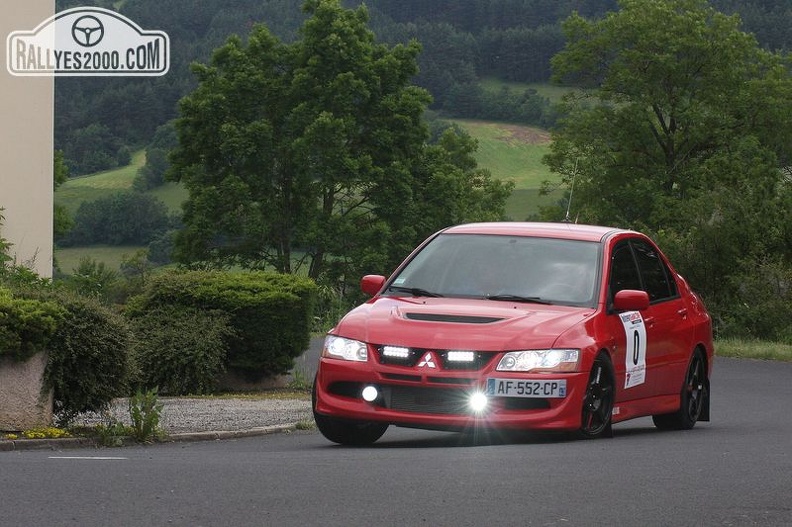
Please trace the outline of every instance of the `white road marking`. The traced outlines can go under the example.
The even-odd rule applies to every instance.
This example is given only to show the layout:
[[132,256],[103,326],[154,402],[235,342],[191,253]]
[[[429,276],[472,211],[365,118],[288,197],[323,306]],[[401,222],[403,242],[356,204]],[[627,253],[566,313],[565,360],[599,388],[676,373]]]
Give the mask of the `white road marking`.
[[127,460],[130,458],[122,457],[96,456],[49,456],[48,459],[73,460]]

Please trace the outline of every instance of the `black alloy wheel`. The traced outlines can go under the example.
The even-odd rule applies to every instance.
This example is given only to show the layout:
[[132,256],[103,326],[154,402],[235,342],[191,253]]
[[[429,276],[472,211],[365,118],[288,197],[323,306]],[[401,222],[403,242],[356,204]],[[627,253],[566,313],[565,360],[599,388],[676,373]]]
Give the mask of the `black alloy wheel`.
[[611,435],[611,422],[614,399],[614,383],[608,359],[601,355],[594,361],[591,371],[583,402],[582,417],[582,424],[579,432],[583,438],[597,438]]
[[708,386],[705,361],[701,349],[695,349],[687,370],[682,388],[679,411],[673,413],[653,416],[653,422],[657,428],[665,430],[688,430],[693,428],[701,415],[708,396]]

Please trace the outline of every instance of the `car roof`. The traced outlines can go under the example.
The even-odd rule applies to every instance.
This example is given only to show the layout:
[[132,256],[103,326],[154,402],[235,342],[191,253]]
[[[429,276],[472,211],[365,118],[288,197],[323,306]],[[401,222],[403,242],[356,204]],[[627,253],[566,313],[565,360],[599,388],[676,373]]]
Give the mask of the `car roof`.
[[455,234],[481,234],[515,236],[528,236],[554,238],[585,241],[600,242],[608,236],[618,233],[627,233],[632,231],[610,227],[567,223],[533,222],[485,222],[458,225],[445,229],[442,233]]

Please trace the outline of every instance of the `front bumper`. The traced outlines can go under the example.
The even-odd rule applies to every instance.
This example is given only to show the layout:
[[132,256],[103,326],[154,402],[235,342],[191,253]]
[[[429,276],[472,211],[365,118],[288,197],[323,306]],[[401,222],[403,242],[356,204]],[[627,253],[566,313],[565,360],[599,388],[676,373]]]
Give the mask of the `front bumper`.
[[[582,406],[589,375],[584,372],[542,374],[495,372],[488,369],[476,371],[417,370],[383,366],[372,367],[371,363],[358,363],[322,357],[316,380],[315,412],[329,417],[359,421],[382,422],[402,426],[446,430],[461,430],[481,428],[522,430],[551,430],[568,431],[580,429]],[[522,398],[489,396],[487,407],[479,412],[472,410],[468,403],[471,394],[483,391],[488,377],[523,379],[566,379],[567,395],[562,398]],[[375,401],[367,402],[361,397],[365,386],[375,386],[380,394]]]

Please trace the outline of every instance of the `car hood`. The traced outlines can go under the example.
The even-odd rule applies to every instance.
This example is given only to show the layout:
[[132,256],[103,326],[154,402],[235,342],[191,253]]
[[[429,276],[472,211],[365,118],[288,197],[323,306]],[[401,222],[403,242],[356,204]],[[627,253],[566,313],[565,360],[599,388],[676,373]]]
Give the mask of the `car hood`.
[[384,344],[431,349],[447,349],[499,351],[553,347],[561,334],[566,334],[564,346],[573,346],[571,342],[586,338],[585,324],[596,311],[588,308],[471,299],[378,297],[348,313],[330,333],[378,345]]

